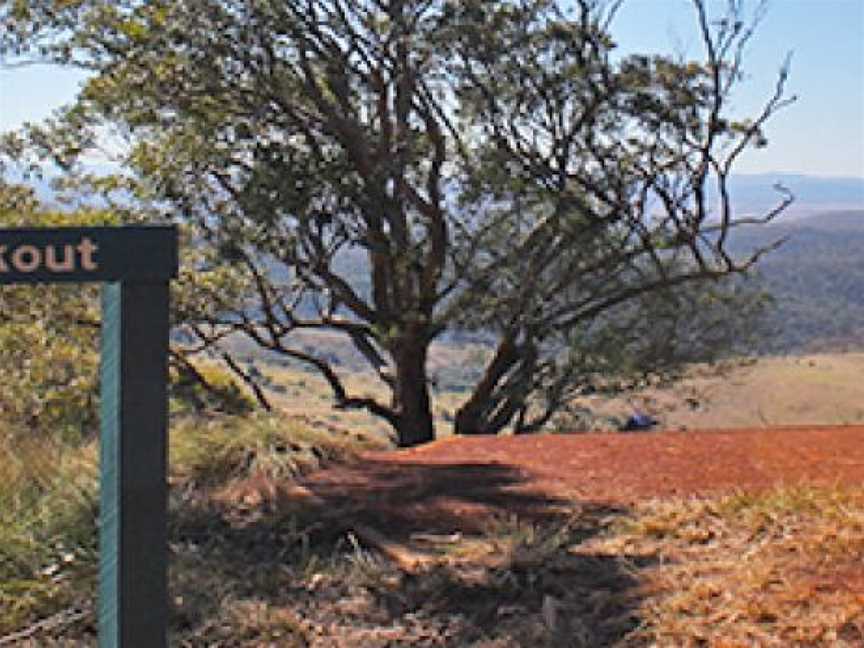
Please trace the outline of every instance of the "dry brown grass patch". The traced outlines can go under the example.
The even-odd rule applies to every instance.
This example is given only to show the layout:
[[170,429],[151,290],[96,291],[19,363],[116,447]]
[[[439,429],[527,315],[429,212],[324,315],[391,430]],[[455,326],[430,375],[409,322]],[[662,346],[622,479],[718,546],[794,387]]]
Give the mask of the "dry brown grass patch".
[[861,646],[864,637],[864,489],[822,489],[801,487],[780,489],[761,495],[738,494],[718,499],[665,500],[644,504],[609,536],[590,547],[626,556],[653,557],[657,564],[642,573],[642,629],[633,636],[662,645]]

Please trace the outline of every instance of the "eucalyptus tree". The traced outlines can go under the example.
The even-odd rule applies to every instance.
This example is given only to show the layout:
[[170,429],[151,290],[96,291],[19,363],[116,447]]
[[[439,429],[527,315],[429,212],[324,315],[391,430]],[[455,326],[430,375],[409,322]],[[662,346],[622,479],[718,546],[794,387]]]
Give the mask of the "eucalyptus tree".
[[[100,288],[95,284],[62,284],[44,285],[0,285],[0,354],[4,370],[3,387],[0,391],[0,418],[7,433],[54,436],[70,443],[90,439],[97,431],[100,311]],[[29,187],[0,181],[0,229],[25,227],[112,226],[122,225],[121,214],[113,210],[93,206],[71,209],[67,206],[45,205]],[[195,349],[175,342],[170,349],[172,395],[178,405],[211,406],[230,411],[243,409],[244,401],[237,398],[238,389],[228,374],[222,376],[210,371],[201,374],[192,359]],[[200,264],[201,253],[185,258],[184,285],[173,294],[175,323],[182,324],[194,312],[196,317],[209,308],[218,307],[218,299],[230,292],[237,281],[218,272],[199,276],[189,268]],[[14,264],[14,255],[0,244],[0,258],[9,270]],[[219,297],[209,294],[218,289]],[[213,377],[221,380],[214,385]]]
[[[98,320],[98,298],[93,289],[79,286],[7,286],[0,286],[0,350],[4,371],[3,388],[0,392],[0,418],[3,422],[3,434],[41,435],[51,431],[68,442],[77,442],[93,433],[96,420],[96,392],[98,356],[94,351],[98,345],[94,328],[88,324]],[[59,226],[83,220],[93,224],[105,223],[109,216],[96,210],[88,213],[64,213],[45,209],[29,189],[0,182],[0,229],[37,224]]]
[[[121,178],[93,181],[104,189],[124,188],[155,212],[188,225],[195,250],[208,250],[191,272],[203,278],[214,267],[232,267],[244,288],[221,296],[217,280],[188,302],[183,322],[204,349],[237,332],[270,351],[307,363],[327,379],[338,407],[366,409],[390,422],[403,446],[434,438],[427,360],[431,343],[446,331],[475,330],[490,338],[495,351],[455,420],[458,433],[526,432],[541,428],[575,390],[593,381],[672,368],[689,359],[714,357],[739,331],[718,318],[747,302],[726,279],[747,272],[764,250],[737,259],[725,250],[730,230],[742,221],[770,221],[792,198],[784,193],[775,209],[756,220],[735,217],[726,183],[735,161],[750,146],[764,145],[763,124],[786,103],[783,69],[760,114],[733,122],[727,108],[755,22],[735,0],[715,20],[702,0],[692,0],[705,54],[701,62],[661,56],[616,56],[609,26],[619,2],[537,0],[80,0],[9,2],[0,11],[7,27],[0,39],[4,60],[13,65],[39,60],[84,68],[91,73],[76,102],[52,121],[6,141],[7,153],[39,153],[74,171],[80,154],[112,137],[111,151],[126,168]],[[326,356],[295,344],[297,330],[339,331],[354,343],[392,395],[388,401],[350,392]]]
[[[538,430],[575,391],[596,377],[631,379],[635,373],[674,371],[684,362],[710,359],[745,339],[747,327],[757,324],[763,297],[728,278],[746,273],[767,249],[736,259],[727,251],[728,234],[737,224],[770,222],[793,200],[782,186],[776,208],[759,218],[736,218],[727,184],[734,162],[748,146],[764,147],[763,125],[777,111],[795,99],[784,96],[787,69],[784,65],[760,115],[734,122],[727,114],[727,103],[742,72],[743,53],[756,24],[746,22],[741,2],[729,2],[726,13],[713,22],[703,1],[692,3],[706,58],[702,62],[638,55],[615,59],[608,28],[616,5],[604,14],[597,3],[579,1],[577,15],[569,20],[555,3],[535,3],[528,9],[484,13],[485,3],[466,3],[447,39],[462,108],[473,135],[461,208],[474,216],[455,248],[467,287],[454,315],[472,326],[497,332],[497,349],[482,380],[458,413],[455,426],[462,432],[495,432],[514,422],[516,432]],[[753,19],[758,22],[765,5],[758,6]],[[486,299],[489,307],[472,308]]]

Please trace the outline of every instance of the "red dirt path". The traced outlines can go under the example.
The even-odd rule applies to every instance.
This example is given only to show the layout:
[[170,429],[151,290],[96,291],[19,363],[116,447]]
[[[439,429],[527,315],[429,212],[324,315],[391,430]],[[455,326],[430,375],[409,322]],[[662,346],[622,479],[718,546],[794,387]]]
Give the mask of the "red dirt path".
[[537,487],[550,494],[621,503],[658,496],[699,494],[739,488],[745,490],[763,489],[778,484],[814,483],[823,485],[864,483],[864,426],[830,426],[627,434],[590,434],[479,438],[453,438],[414,449],[375,455],[376,459],[399,464],[435,464],[486,463],[517,467]]
[[418,526],[422,522],[445,529],[470,527],[491,512],[551,512],[575,501],[595,505],[625,506],[646,498],[695,495],[735,490],[760,490],[780,484],[846,485],[864,483],[864,426],[845,426],[616,434],[592,434],[451,438],[413,449],[368,454],[356,465],[327,469],[310,476],[303,485],[330,504],[339,504],[393,528]]

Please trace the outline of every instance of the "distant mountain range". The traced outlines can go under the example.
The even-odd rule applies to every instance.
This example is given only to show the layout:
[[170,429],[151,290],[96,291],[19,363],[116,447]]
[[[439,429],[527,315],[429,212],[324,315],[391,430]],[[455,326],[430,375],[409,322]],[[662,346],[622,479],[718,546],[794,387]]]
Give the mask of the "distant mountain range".
[[[781,196],[773,187],[779,183],[795,194],[795,201],[783,214],[783,219],[798,218],[828,211],[864,209],[864,178],[823,177],[784,173],[734,174],[730,179],[730,188],[734,206],[738,214],[760,214],[766,212],[776,205]],[[32,183],[40,198],[47,202],[52,201],[54,194],[50,186],[50,180]],[[108,173],[112,170],[108,167],[100,167],[98,171]]]
[[758,273],[765,289],[774,297],[776,306],[771,315],[771,335],[761,341],[760,350],[766,353],[798,353],[824,351],[864,350],[864,209],[820,213],[781,221],[765,226],[744,227],[735,230],[730,240],[734,250],[743,253],[785,238],[778,249],[767,254],[759,264]]
[[795,200],[785,212],[783,218],[798,218],[829,211],[864,209],[864,178],[823,177],[780,173],[765,173],[748,175],[733,175],[730,179],[730,192],[733,203],[738,213],[764,213],[777,204],[780,195],[774,188],[774,184],[779,184],[790,190],[795,195]]
[[[759,288],[772,295],[774,302],[767,315],[767,331],[755,346],[760,354],[798,354],[827,351],[864,350],[864,208],[788,216],[765,226],[743,226],[734,229],[729,240],[731,251],[742,256],[783,239],[781,246],[762,257],[756,274]],[[363,295],[370,292],[365,257],[357,251],[337,258],[337,266]],[[468,340],[478,341],[483,337],[449,334],[444,340],[453,343]],[[287,278],[284,267],[276,266],[271,269],[275,277]]]
[[[776,299],[776,307],[771,317],[771,328],[775,332],[761,342],[760,351],[767,353],[798,353],[827,350],[864,349],[864,178],[844,178],[765,173],[752,175],[736,175],[731,178],[731,193],[737,214],[764,214],[777,203],[778,195],[773,186],[778,182],[796,194],[796,201],[771,225],[737,228],[730,240],[734,251],[742,253],[781,239],[787,240],[780,248],[767,255],[758,267],[763,285]],[[54,194],[46,181],[33,185],[42,199],[51,203]],[[362,273],[350,272],[365,260],[349,257],[342,260],[350,274],[359,274],[358,279],[363,284]]]

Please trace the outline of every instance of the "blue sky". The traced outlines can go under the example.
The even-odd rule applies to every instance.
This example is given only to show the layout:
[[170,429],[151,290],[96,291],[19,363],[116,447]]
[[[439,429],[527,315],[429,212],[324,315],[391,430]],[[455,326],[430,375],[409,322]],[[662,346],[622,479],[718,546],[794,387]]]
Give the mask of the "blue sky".
[[[748,152],[736,169],[740,172],[785,172],[829,176],[848,176],[864,178],[864,0],[769,0],[767,11],[746,53],[745,70],[748,74],[735,95],[734,105],[743,115],[756,114],[773,90],[779,68],[788,53],[792,53],[791,71],[787,86],[788,93],[798,95],[798,101],[775,116],[766,128],[769,144],[768,149]],[[684,52],[694,58],[702,55],[691,0],[625,0],[612,27],[613,34],[623,51]],[[756,7],[755,0],[745,0],[745,6]],[[712,10],[725,3],[715,2],[710,3]]]
[[[800,100],[773,118],[766,130],[770,144],[766,150],[748,152],[736,169],[743,173],[777,172],[864,178],[864,0],[769,0],[768,12],[748,50],[746,66],[749,76],[740,87],[734,102],[741,115],[756,113],[773,88],[778,70],[787,53],[793,54],[788,90]],[[701,54],[691,0],[626,0],[611,28],[622,52],[683,52],[695,58]],[[16,127],[26,120],[39,120],[73,96],[83,77],[78,72],[60,71],[43,66],[0,71],[0,132]],[[747,6],[755,6],[757,0],[744,0]],[[712,0],[712,7],[722,4],[719,0]]]

